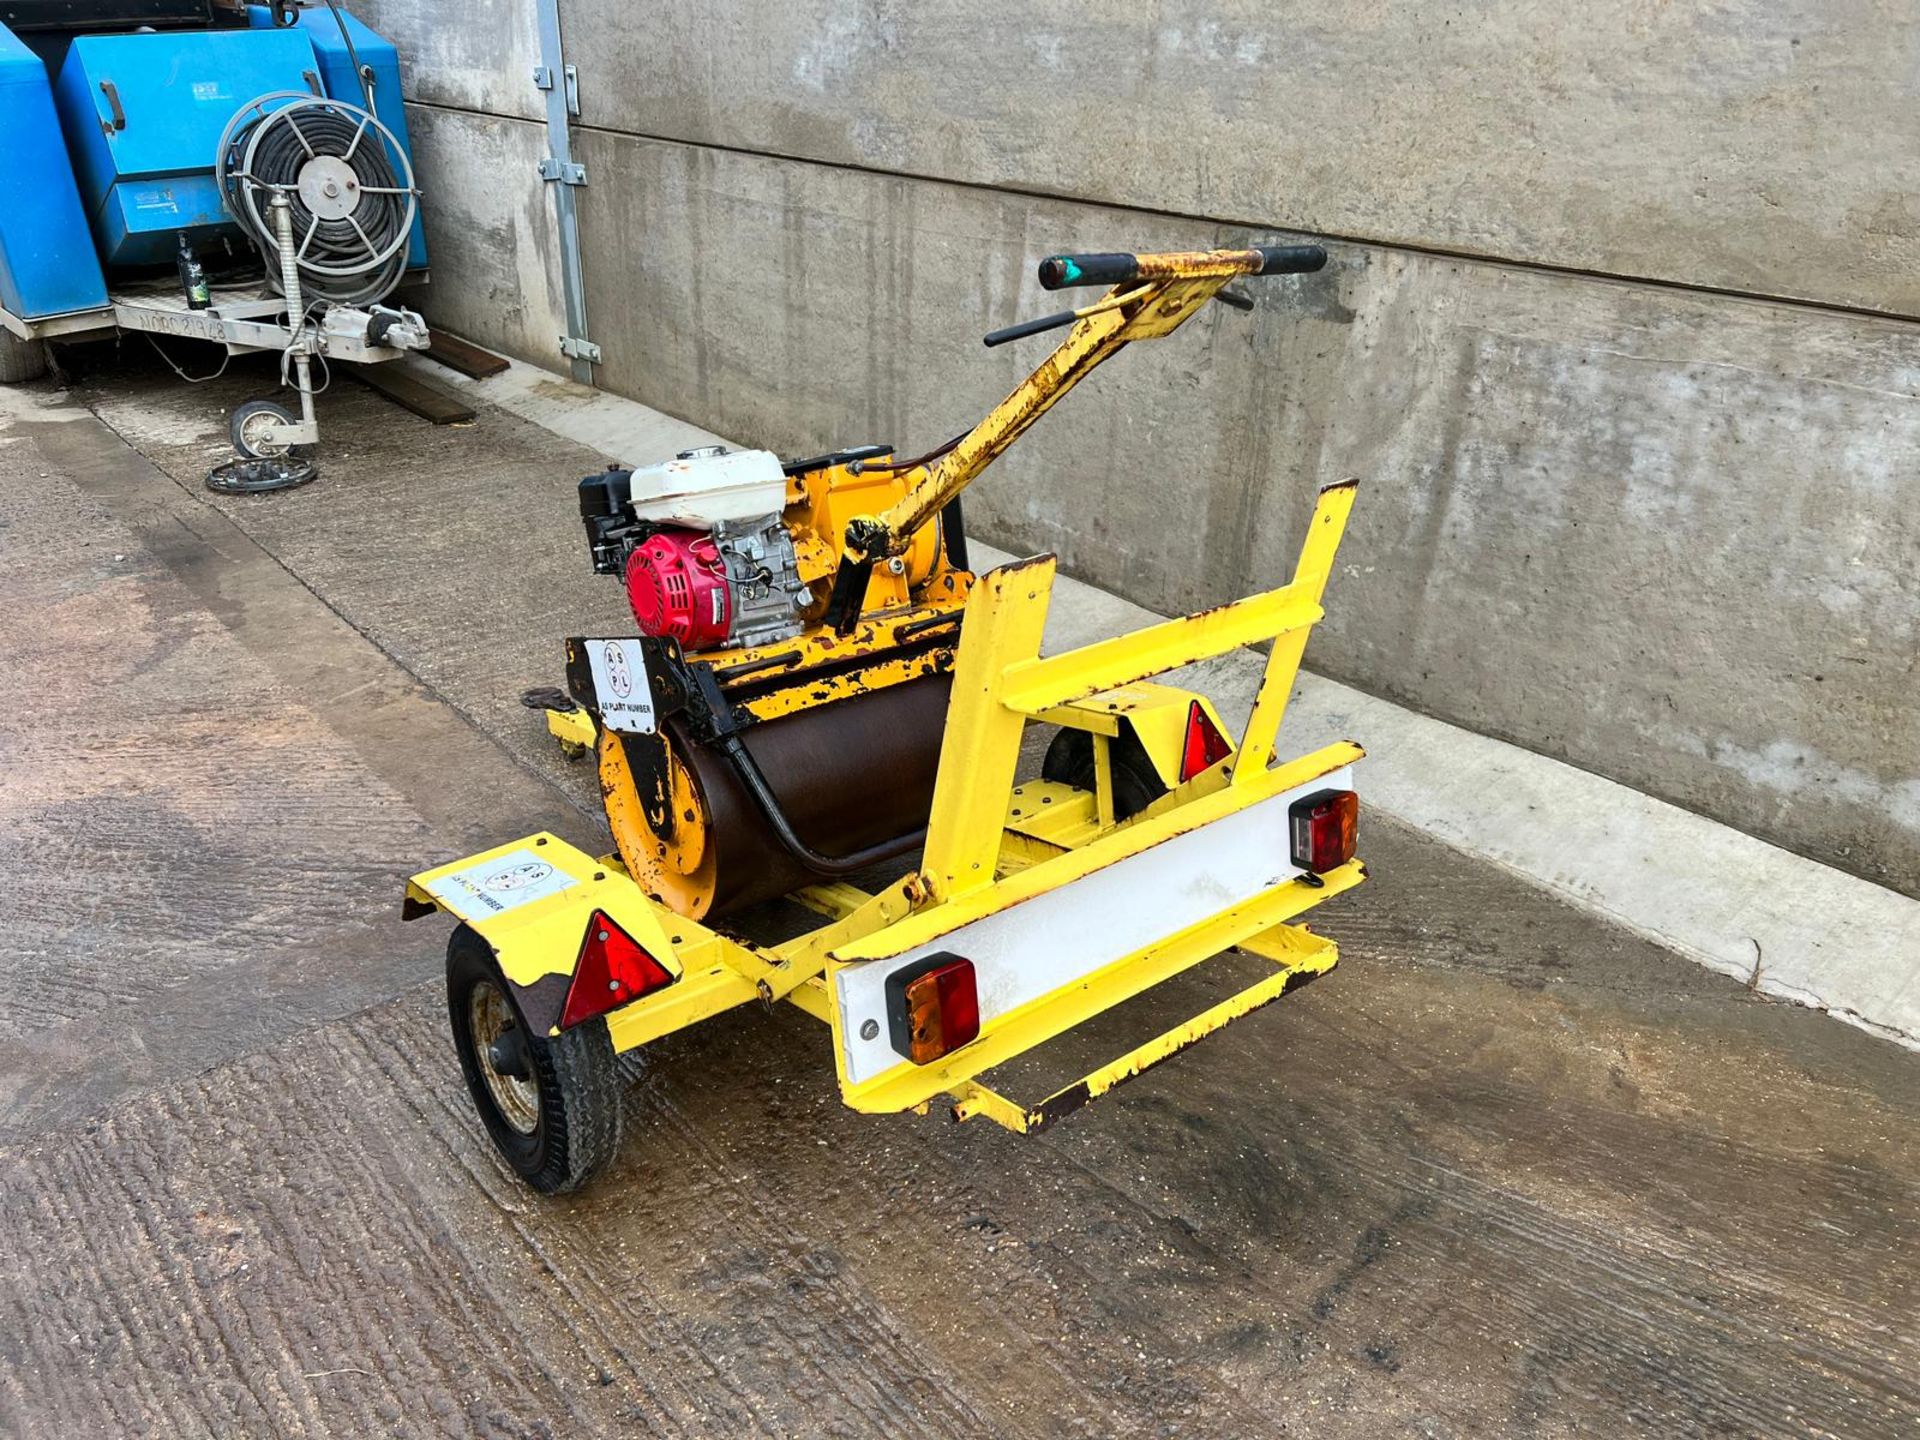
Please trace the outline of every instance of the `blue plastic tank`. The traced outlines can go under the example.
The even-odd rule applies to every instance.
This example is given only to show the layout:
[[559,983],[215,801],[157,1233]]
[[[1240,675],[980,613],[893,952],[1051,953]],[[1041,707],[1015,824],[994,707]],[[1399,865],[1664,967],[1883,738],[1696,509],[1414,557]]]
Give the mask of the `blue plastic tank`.
[[0,167],[0,306],[21,318],[36,319],[101,308],[107,304],[106,289],[54,107],[48,73],[41,60],[4,27],[0,25],[0,153],[6,160]]
[[176,232],[185,231],[197,243],[232,230],[212,171],[221,134],[234,113],[261,93],[308,90],[307,76],[319,63],[303,30],[238,30],[80,36],[70,46],[53,90],[76,180],[106,266],[167,263],[176,251]]

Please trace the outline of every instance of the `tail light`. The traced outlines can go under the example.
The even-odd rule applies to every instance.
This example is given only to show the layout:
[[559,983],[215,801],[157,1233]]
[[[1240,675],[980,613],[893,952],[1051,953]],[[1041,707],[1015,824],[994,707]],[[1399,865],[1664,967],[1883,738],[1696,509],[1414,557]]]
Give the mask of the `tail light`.
[[1294,865],[1312,874],[1323,874],[1349,861],[1355,853],[1358,810],[1358,795],[1350,790],[1323,790],[1293,803],[1289,809],[1291,858]]
[[890,975],[885,983],[891,1046],[914,1064],[927,1065],[975,1039],[979,1032],[979,1005],[973,962],[944,952]]
[[595,910],[588,925],[559,1024],[563,1030],[619,1007],[672,983],[675,977],[601,910]]
[[1179,778],[1183,783],[1227,757],[1231,752],[1230,744],[1198,700],[1191,701]]

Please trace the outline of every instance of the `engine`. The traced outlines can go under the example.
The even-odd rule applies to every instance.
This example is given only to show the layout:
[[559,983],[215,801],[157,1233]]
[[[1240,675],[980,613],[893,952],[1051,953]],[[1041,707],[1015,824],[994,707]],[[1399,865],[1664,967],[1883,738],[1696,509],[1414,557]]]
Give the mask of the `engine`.
[[581,480],[578,495],[596,572],[622,577],[641,632],[675,640],[687,651],[764,644],[798,634],[813,592],[800,575],[794,540],[782,518],[787,480],[778,458],[767,451],[731,452],[721,446],[681,453],[675,460],[637,470],[613,469]]

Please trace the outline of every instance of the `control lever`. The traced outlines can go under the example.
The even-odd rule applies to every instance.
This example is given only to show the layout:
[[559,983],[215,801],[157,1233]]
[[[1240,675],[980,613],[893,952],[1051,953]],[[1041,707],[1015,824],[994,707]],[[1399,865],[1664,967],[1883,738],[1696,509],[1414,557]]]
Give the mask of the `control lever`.
[[[1018,323],[989,333],[983,337],[983,344],[990,348],[1069,324],[1088,315],[1111,307],[1109,302],[1103,301],[1086,307],[1058,312]],[[1249,312],[1256,307],[1251,297],[1223,288],[1211,297],[1238,311]]]

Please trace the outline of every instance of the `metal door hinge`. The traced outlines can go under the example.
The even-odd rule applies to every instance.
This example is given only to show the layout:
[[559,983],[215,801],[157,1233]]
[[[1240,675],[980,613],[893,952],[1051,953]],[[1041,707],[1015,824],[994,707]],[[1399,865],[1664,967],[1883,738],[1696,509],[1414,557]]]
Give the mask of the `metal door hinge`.
[[[580,109],[577,68],[569,62],[561,67],[567,113],[575,118],[580,117]],[[543,65],[534,67],[532,74],[534,85],[543,92],[552,90],[554,85],[554,74],[550,67]]]
[[568,358],[582,360],[596,364],[601,363],[602,353],[600,348],[595,342],[561,334],[559,338],[561,353]]
[[587,184],[586,167],[581,163],[563,162],[553,157],[545,157],[539,163],[537,169],[540,178],[546,181],[558,181],[571,186],[583,186]]

